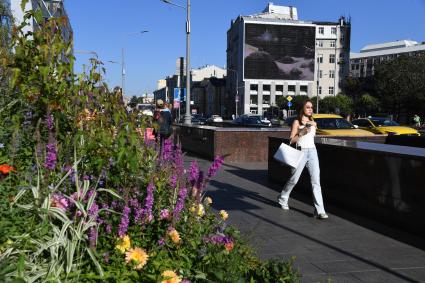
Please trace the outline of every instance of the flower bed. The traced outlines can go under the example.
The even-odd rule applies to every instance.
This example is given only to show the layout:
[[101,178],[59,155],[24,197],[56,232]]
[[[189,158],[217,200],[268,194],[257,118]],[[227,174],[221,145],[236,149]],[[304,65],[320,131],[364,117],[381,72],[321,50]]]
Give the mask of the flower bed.
[[[221,157],[216,158],[205,174],[195,161],[188,168],[184,168],[183,155],[180,147],[167,140],[161,152],[157,144],[143,135],[145,129],[153,127],[147,117],[140,117],[135,113],[127,113],[119,92],[110,92],[97,71],[102,63],[92,58],[92,68],[88,75],[76,76],[73,72],[73,59],[70,46],[64,43],[56,27],[59,20],[48,20],[32,37],[24,37],[20,28],[15,36],[10,95],[2,100],[0,116],[0,174],[0,282],[230,282],[297,282],[298,276],[289,263],[274,261],[261,263],[236,229],[225,224],[229,216],[226,211],[214,212],[211,207],[212,199],[204,194],[206,185],[218,172],[223,161]],[[41,17],[38,13],[30,11],[26,14],[28,19]]]

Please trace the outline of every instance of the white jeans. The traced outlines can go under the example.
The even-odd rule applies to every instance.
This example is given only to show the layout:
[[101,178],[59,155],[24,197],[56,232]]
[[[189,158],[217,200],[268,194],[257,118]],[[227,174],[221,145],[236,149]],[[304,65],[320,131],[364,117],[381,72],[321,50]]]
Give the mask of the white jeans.
[[314,205],[317,213],[325,213],[320,183],[320,172],[319,161],[316,148],[305,148],[301,150],[304,152],[304,156],[296,169],[292,169],[291,172],[292,175],[285,185],[281,193],[280,198],[285,201],[289,199],[290,194],[292,190],[297,183],[305,166],[307,166],[310,175],[312,187]]

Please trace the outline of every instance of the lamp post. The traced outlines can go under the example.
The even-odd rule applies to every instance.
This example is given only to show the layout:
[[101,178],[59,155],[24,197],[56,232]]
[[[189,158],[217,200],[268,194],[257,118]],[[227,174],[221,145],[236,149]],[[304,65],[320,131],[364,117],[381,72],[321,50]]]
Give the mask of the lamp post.
[[235,73],[236,81],[236,87],[235,104],[235,116],[238,117],[238,107],[239,97],[238,92],[239,88],[238,83],[238,76],[237,71],[233,69],[228,68],[226,69]]
[[179,7],[186,10],[187,14],[186,15],[186,112],[184,118],[184,124],[191,124],[190,102],[191,97],[190,96],[190,87],[191,83],[190,72],[190,6],[190,0],[187,0],[187,4],[186,7],[179,5],[174,3],[169,0],[162,0],[164,3]]
[[[122,83],[121,89],[122,87],[122,94],[124,98],[125,92],[125,63],[124,56],[125,52],[124,48],[124,44],[123,43],[121,58],[121,67]],[[128,36],[140,34],[141,35],[148,32],[148,30],[144,30],[142,31],[141,31],[125,34],[125,36]]]

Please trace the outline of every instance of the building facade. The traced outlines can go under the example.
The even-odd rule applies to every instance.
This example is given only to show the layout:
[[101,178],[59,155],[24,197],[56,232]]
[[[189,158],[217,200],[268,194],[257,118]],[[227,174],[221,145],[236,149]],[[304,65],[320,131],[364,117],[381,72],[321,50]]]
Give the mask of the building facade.
[[302,21],[298,19],[298,10],[294,7],[277,6],[270,3],[262,13],[249,16],[240,16],[231,22],[231,26],[227,33],[227,88],[235,103],[232,112],[238,114],[263,114],[269,108],[276,105],[276,97],[284,95],[306,95],[310,97],[318,95],[322,97],[339,94],[342,84],[342,80],[348,75],[351,26],[350,22],[342,17],[336,22]]
[[[64,0],[29,0],[25,7],[25,11],[34,10],[41,10],[43,15],[44,20],[52,18],[64,18],[65,20],[63,24],[60,27],[62,34],[63,39],[67,42],[72,42],[73,38],[73,33],[69,18],[66,12],[64,5]],[[11,11],[14,17],[16,25],[18,25],[23,22],[24,16],[24,12],[21,8],[21,0],[11,0]],[[24,32],[29,31],[35,31],[40,28],[40,23],[36,22],[34,18],[26,28],[25,26]]]
[[387,60],[391,60],[403,55],[408,56],[414,56],[420,53],[425,53],[425,42],[419,43],[415,41],[407,40],[400,40],[398,41],[368,45],[362,48],[359,53],[350,53],[350,73],[352,77],[363,78],[373,76],[376,64]]

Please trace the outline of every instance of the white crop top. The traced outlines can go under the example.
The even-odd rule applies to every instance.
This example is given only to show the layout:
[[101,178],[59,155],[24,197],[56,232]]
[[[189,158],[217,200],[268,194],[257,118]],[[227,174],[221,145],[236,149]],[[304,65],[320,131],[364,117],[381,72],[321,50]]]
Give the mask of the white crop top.
[[[310,131],[306,134],[300,137],[299,138],[297,144],[299,147],[304,148],[315,148],[314,138],[316,133],[316,128],[315,126],[311,126],[310,129]],[[304,125],[299,127],[300,130],[304,128],[305,127]]]

